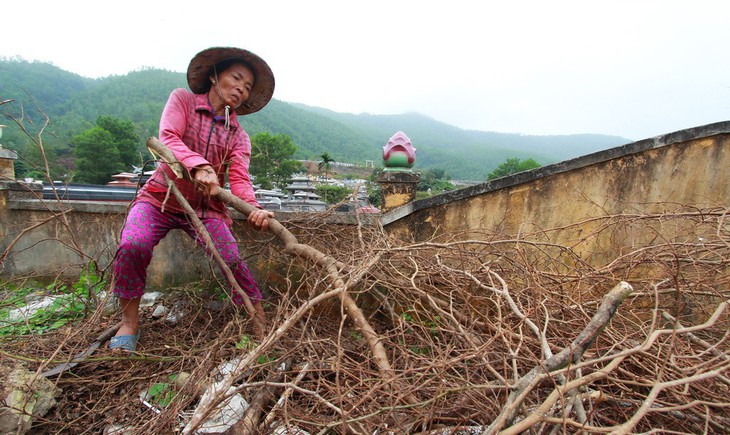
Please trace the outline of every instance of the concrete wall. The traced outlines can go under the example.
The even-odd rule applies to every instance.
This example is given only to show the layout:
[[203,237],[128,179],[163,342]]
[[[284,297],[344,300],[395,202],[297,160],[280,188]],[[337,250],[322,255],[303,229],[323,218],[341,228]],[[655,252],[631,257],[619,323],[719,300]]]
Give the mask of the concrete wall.
[[594,231],[604,223],[601,218],[613,215],[663,213],[691,207],[726,209],[730,204],[730,122],[722,122],[681,131],[641,141],[537,169],[494,180],[478,185],[411,203],[386,213],[381,220],[390,234],[401,239],[414,241],[479,238],[490,232],[516,235],[551,230],[546,236],[550,242],[566,246],[578,246],[584,259],[597,267],[614,258],[628,247],[640,246],[653,236],[645,227],[627,228],[624,234],[599,235]]
[[[129,204],[125,202],[71,201],[38,200],[38,194],[25,184],[0,181],[0,256],[7,252],[0,265],[0,278],[16,280],[23,277],[47,279],[57,277],[76,278],[87,263],[93,260],[103,269],[107,269],[115,254],[119,236]],[[148,271],[148,290],[163,290],[167,287],[214,278],[217,268],[183,231],[172,231],[157,247]],[[271,235],[250,230],[242,215],[232,210],[231,214],[234,219],[233,229],[239,243],[241,257],[245,259],[260,283],[265,283],[269,275],[276,274],[266,259],[260,260],[258,253],[267,248],[276,249],[277,241],[272,239]],[[322,218],[322,222],[344,227],[340,234],[347,234],[347,228],[354,230],[354,216],[333,213]],[[303,214],[279,212],[276,218],[288,226],[302,220]],[[361,216],[361,222],[368,225],[373,223],[373,216]],[[286,264],[288,259],[284,259],[279,265]]]

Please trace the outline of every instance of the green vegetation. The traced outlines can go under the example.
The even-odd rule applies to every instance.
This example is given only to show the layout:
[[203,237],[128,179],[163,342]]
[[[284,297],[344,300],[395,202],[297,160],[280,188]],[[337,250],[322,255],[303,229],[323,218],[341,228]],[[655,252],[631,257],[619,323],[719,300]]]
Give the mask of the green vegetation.
[[[320,155],[321,160],[318,164],[318,170],[321,171],[324,169],[325,175],[325,179],[328,180],[329,178],[329,172],[331,169],[332,164],[336,161],[331,157],[329,153],[325,152]],[[322,186],[321,185],[322,189],[318,189],[317,193],[324,198],[324,202],[334,203],[339,202],[333,198],[328,198],[328,194],[331,190],[331,186]]]
[[235,348],[241,350],[243,350],[249,352],[253,350],[257,345],[253,339],[248,335],[243,334],[239,341],[235,344]]
[[330,155],[330,154],[326,152],[320,155],[321,160],[318,164],[318,171],[322,171],[324,168],[325,176],[328,180],[329,177],[329,172],[331,169],[332,163],[336,162]]
[[443,168],[434,168],[432,169],[428,169],[422,172],[420,180],[417,189],[416,199],[420,199],[439,194],[448,191],[454,190],[455,186],[451,183],[450,178]]
[[[0,338],[5,338],[30,334],[41,334],[61,327],[67,324],[85,317],[95,301],[97,294],[106,284],[96,273],[94,264],[90,263],[80,275],[76,282],[70,285],[60,281],[56,281],[44,287],[29,285],[20,288],[8,285],[3,286],[0,290]],[[19,312],[20,308],[27,306],[27,300],[41,301],[44,297],[47,303],[34,312]]]
[[[245,352],[250,352],[254,350],[258,345],[251,336],[245,334],[242,335],[240,340],[236,343],[235,348],[241,350]],[[275,361],[279,357],[278,352],[273,351],[264,355],[260,355],[257,359],[257,364],[266,364]]]
[[487,179],[490,180],[516,173],[540,167],[541,165],[533,159],[520,160],[519,158],[508,158],[505,162],[500,164],[495,170],[489,173]]
[[262,189],[270,189],[275,185],[279,187],[284,187],[294,173],[299,172],[303,170],[301,162],[293,159],[293,155],[297,152],[297,148],[290,137],[284,134],[273,135],[269,133],[260,133],[251,137],[252,149],[250,168],[251,175],[255,177],[256,183],[260,185]]
[[324,185],[320,185],[315,188],[315,193],[321,197],[323,201],[329,204],[336,204],[344,200],[352,195],[352,190],[346,187],[338,186]]
[[134,165],[143,166],[141,155],[137,150],[138,140],[134,131],[134,124],[129,120],[123,120],[108,116],[102,116],[97,119],[95,126],[73,137],[71,143],[74,148],[75,174],[72,178],[74,182],[94,184],[105,184],[110,181],[113,174],[128,170]]
[[146,396],[146,400],[150,403],[158,407],[163,408],[167,407],[172,401],[176,395],[176,392],[173,383],[178,374],[173,374],[169,376],[171,382],[155,383],[147,390]]
[[[532,136],[491,132],[462,130],[416,113],[397,115],[349,114],[333,112],[325,109],[273,100],[262,111],[240,118],[241,124],[252,137],[260,133],[287,136],[296,148],[290,159],[318,160],[325,152],[335,161],[365,165],[365,160],[382,162],[382,147],[393,134],[399,130],[405,132],[418,150],[414,169],[420,172],[438,167],[458,180],[482,180],[502,162],[509,158],[533,159],[543,165],[631,142],[626,138],[598,135]],[[146,69],[100,79],[90,79],[66,72],[50,64],[13,59],[0,58],[0,100],[15,100],[2,106],[0,123],[7,125],[2,138],[3,146],[19,153],[16,169],[17,177],[45,174],[45,162],[36,142],[42,142],[44,154],[48,158],[52,179],[63,179],[76,171],[73,139],[96,126],[99,117],[112,117],[119,120],[129,120],[134,127],[136,142],[134,161],[147,154],[144,143],[149,136],[156,136],[160,115],[172,89],[186,86],[185,74],[153,69]],[[13,119],[23,121],[26,132]],[[118,158],[126,163],[125,151]]]

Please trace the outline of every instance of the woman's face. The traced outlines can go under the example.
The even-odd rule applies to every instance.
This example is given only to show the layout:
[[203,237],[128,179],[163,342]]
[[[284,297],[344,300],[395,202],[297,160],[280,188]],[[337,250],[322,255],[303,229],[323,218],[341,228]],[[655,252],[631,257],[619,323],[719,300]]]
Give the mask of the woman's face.
[[216,84],[214,75],[211,78],[212,84],[209,96],[213,105],[221,108],[227,105],[234,109],[238,108],[241,104],[247,100],[254,83],[254,74],[247,66],[235,63],[223,71],[218,73],[218,81]]

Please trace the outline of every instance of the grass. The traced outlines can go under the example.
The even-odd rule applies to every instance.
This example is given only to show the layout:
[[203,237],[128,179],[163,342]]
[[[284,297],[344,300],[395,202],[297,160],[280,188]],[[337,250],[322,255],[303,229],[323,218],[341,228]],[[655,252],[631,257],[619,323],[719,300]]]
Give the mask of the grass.
[[[24,285],[20,287],[12,284],[4,284],[0,290],[0,339],[4,339],[31,334],[41,334],[54,330],[85,317],[93,307],[98,293],[105,284],[101,278],[96,275],[94,263],[89,263],[81,273],[77,281],[71,284],[60,281],[55,281],[45,286],[38,285],[34,283]],[[36,309],[31,309],[34,303],[43,305]]]

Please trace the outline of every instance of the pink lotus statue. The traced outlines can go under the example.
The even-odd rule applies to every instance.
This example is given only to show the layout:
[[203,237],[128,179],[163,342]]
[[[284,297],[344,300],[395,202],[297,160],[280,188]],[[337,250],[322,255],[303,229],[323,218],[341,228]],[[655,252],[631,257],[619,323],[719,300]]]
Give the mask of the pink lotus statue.
[[409,172],[415,161],[415,154],[416,150],[412,145],[410,140],[403,132],[399,131],[392,136],[383,148],[383,159],[386,171],[396,171],[400,170]]

